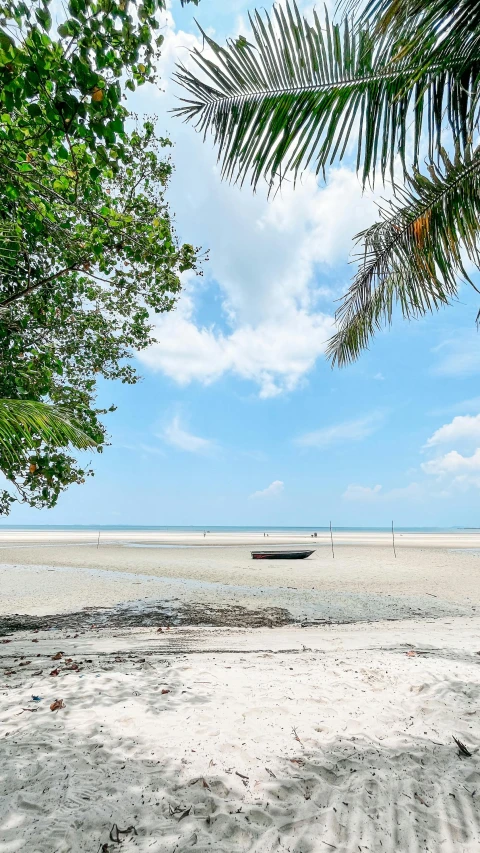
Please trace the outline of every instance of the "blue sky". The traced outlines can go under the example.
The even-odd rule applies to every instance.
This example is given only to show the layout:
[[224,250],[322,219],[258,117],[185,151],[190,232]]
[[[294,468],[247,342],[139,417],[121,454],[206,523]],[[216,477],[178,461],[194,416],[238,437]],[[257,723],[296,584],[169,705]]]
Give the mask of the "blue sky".
[[335,305],[352,275],[349,257],[352,236],[376,217],[372,196],[363,195],[349,160],[329,172],[326,186],[307,173],[295,191],[288,186],[272,203],[262,194],[221,184],[212,146],[167,113],[174,101],[174,87],[168,82],[175,57],[187,59],[187,48],[197,43],[193,16],[221,38],[246,32],[244,0],[226,4],[216,0],[201,0],[200,6],[181,9],[175,0],[165,22],[165,44],[162,65],[164,92],[142,90],[131,101],[136,114],[158,115],[158,127],[174,141],[173,158],[176,169],[168,194],[179,238],[210,250],[202,278],[189,277],[176,311],[159,319],[156,331],[159,343],[137,361],[144,380],[134,387],[102,383],[99,401],[118,404],[118,411],[107,418],[113,444],[93,463],[97,474],[82,487],[72,487],[50,512],[16,507],[6,523],[314,525],[385,525],[454,525],[479,526],[480,450],[480,342],[474,322],[479,305],[474,289],[463,286],[458,304],[411,325],[396,318],[393,327],[380,334],[355,366],[332,371],[323,354]]

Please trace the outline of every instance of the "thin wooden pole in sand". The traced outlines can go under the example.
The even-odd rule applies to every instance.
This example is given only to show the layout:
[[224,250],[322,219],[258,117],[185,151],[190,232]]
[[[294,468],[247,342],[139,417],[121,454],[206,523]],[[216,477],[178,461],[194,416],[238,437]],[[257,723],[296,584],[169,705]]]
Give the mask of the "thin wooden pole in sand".
[[331,541],[332,557],[334,560],[334,548],[333,539],[332,528],[332,524],[330,520],[330,535]]
[[100,536],[100,530],[98,533],[97,545],[97,549],[99,548]]
[[396,557],[395,540],[394,527],[394,523],[392,519],[392,540],[394,553],[395,559]]

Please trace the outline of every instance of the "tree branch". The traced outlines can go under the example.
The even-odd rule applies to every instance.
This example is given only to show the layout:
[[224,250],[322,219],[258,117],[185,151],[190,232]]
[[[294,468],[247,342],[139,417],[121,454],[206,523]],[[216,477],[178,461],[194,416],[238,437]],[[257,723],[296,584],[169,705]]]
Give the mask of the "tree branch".
[[64,274],[75,271],[79,271],[83,263],[89,262],[87,260],[80,263],[78,262],[55,273],[35,283],[28,286],[22,290],[0,301],[0,308],[4,308],[21,298],[29,294],[44,285],[50,283]]

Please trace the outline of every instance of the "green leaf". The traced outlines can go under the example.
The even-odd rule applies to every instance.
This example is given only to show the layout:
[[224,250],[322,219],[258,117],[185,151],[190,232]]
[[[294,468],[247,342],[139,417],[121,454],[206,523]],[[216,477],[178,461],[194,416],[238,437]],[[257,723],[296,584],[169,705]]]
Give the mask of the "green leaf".
[[35,15],[42,28],[48,32],[51,28],[52,20],[50,13],[47,7],[39,8],[35,9]]
[[59,35],[63,38],[70,38],[78,32],[78,23],[72,20],[68,20],[58,26],[58,31]]
[[15,462],[19,461],[19,452],[16,448],[20,439],[24,452],[36,449],[38,437],[48,443],[54,442],[59,446],[66,446],[71,445],[78,449],[84,449],[96,447],[97,443],[84,432],[78,425],[67,410],[44,403],[27,400],[9,400],[0,398],[0,450],[9,459]]

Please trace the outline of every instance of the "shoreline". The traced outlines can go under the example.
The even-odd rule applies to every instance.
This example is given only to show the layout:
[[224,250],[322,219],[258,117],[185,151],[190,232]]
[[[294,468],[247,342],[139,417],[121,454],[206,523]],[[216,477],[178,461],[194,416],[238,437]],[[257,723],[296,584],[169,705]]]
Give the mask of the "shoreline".
[[[308,545],[316,548],[331,547],[330,532],[321,529],[316,537],[312,536],[313,531],[300,533],[276,531],[265,537],[261,531],[211,532],[204,537],[200,531],[179,531],[92,529],[27,529],[4,529],[0,528],[0,555],[5,548],[25,546],[48,547],[60,544],[73,545],[97,546],[100,533],[100,547],[107,545],[132,546],[137,545],[210,548],[208,547],[250,547],[284,545]],[[442,532],[423,532],[395,531],[395,547],[400,548],[451,548],[480,549],[480,530],[459,529]],[[381,547],[392,550],[392,531],[359,531],[337,530],[333,528],[334,544],[335,548],[359,547]]]

